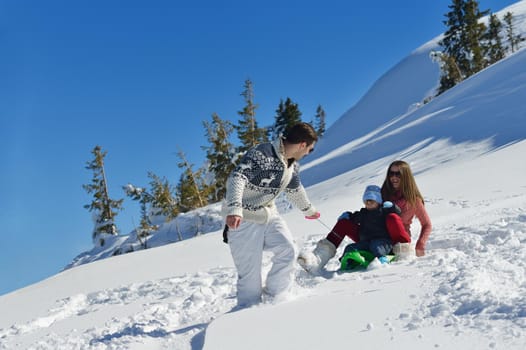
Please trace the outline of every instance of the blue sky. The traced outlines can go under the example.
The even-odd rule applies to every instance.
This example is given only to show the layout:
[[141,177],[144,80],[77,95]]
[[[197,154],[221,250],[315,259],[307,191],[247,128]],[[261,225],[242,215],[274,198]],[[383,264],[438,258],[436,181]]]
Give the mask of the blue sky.
[[[1,1],[0,6],[0,153],[2,168],[0,175],[0,221],[2,228],[0,263],[0,295],[57,273],[78,254],[91,247],[91,214],[82,207],[91,199],[81,187],[91,179],[91,173],[84,168],[94,146],[99,145],[109,153],[105,160],[110,194],[113,198],[126,198],[120,187],[130,182],[141,187],[148,184],[148,170],[177,183],[179,176],[176,153],[182,149],[197,169],[205,159],[201,146],[206,145],[202,122],[216,112],[221,118],[238,121],[237,111],[243,107],[242,91],[245,78],[253,80],[258,119],[261,125],[271,124],[280,99],[290,98],[298,104],[305,121],[312,119],[319,104],[325,109],[329,126],[354,104],[381,75],[415,49],[444,31],[443,19],[450,1],[376,1],[371,3],[344,1],[203,1],[191,2],[169,1]],[[139,220],[139,208],[127,198],[116,222],[122,233],[128,233]],[[516,1],[479,1],[481,8],[496,11]]]

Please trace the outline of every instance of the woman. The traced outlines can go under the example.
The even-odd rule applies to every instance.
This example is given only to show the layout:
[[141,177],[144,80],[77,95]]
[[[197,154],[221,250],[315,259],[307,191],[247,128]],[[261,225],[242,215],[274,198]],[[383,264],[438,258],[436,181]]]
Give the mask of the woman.
[[401,210],[401,218],[407,233],[411,236],[410,226],[414,217],[418,219],[421,225],[420,233],[415,246],[416,256],[425,256],[425,247],[431,232],[432,225],[424,205],[424,200],[417,186],[409,164],[400,160],[392,162],[389,167],[382,188],[382,197],[384,201],[390,201],[396,204]]
[[[416,256],[425,256],[425,247],[432,228],[431,222],[424,206],[424,200],[417,186],[409,165],[404,161],[398,160],[391,163],[387,171],[386,177],[381,189],[383,201],[393,201],[401,210],[400,216],[390,215],[385,221],[393,243],[402,242],[407,242],[411,239],[410,226],[415,215],[420,222],[421,230],[415,248]],[[337,248],[346,236],[355,242],[359,242],[359,226],[346,218],[343,213],[338,219],[336,224],[326,238],[319,241],[313,252],[302,252],[298,258],[298,262],[306,271],[316,272],[323,267],[335,254]],[[406,231],[401,234],[398,228],[402,224]]]

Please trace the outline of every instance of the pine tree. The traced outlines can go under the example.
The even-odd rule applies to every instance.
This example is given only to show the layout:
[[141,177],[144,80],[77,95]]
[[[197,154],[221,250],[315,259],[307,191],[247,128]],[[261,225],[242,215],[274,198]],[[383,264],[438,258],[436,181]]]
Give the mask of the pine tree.
[[465,26],[466,44],[465,48],[468,54],[470,63],[467,76],[470,76],[485,68],[488,64],[484,56],[484,51],[488,51],[484,46],[484,38],[486,34],[486,25],[480,21],[481,18],[489,13],[489,11],[480,11],[479,9],[478,2],[474,0],[468,0],[465,4]]
[[151,221],[150,215],[148,211],[148,204],[151,204],[153,198],[151,194],[147,192],[145,188],[135,186],[131,184],[127,184],[129,185],[123,186],[123,189],[130,198],[139,202],[141,210],[141,219],[139,228],[136,229],[136,233],[138,238],[146,249],[147,247],[146,240],[142,241],[142,239],[149,236],[158,229],[158,226],[153,224]]
[[437,95],[439,95],[451,88],[457,84],[462,80],[462,74],[453,57],[449,56],[444,53],[438,53],[436,58],[438,59],[440,67],[441,67],[440,84]]
[[524,40],[519,33],[517,36],[515,33],[515,28],[513,22],[513,15],[511,12],[507,12],[504,17],[504,19],[506,26],[506,36],[511,53],[515,52],[519,48],[520,42]]
[[444,49],[444,53],[448,58],[448,60],[453,60],[459,69],[464,78],[469,66],[469,61],[465,49],[465,34],[464,29],[465,19],[464,12],[465,0],[453,0],[451,5],[447,6],[451,10],[446,14],[447,20],[443,22],[447,28],[443,38],[439,43]]
[[254,104],[254,94],[252,80],[246,79],[244,86],[244,90],[240,95],[244,97],[245,105],[242,110],[237,112],[241,117],[238,123],[235,127],[241,144],[238,148],[238,153],[243,153],[257,144],[268,141],[267,132],[266,128],[259,128],[255,115],[258,105]]
[[207,147],[201,147],[206,151],[206,155],[208,162],[208,168],[213,176],[213,185],[211,185],[211,201],[216,202],[221,200],[225,197],[226,191],[226,181],[228,176],[233,169],[235,165],[233,160],[235,155],[234,149],[234,145],[229,141],[229,137],[233,130],[233,127],[230,122],[221,119],[215,112],[212,116],[212,122],[205,121],[203,122],[206,132],[207,139],[210,145]]
[[444,37],[439,43],[444,49],[444,53],[441,57],[445,71],[442,71],[441,84],[439,89],[439,93],[445,91],[454,85],[456,80],[453,76],[452,73],[456,76],[460,75],[460,80],[464,79],[484,68],[487,64],[483,53],[488,50],[484,46],[483,40],[486,32],[486,26],[478,20],[489,12],[488,11],[480,12],[478,6],[478,2],[473,0],[452,0],[452,4],[447,7],[451,10],[446,14],[447,20],[443,22],[447,27]]
[[491,14],[489,22],[488,30],[486,35],[487,47],[488,49],[486,54],[487,56],[488,63],[492,64],[500,60],[505,57],[505,51],[503,47],[502,42],[500,35],[502,24],[498,18],[495,14]]
[[209,189],[203,178],[203,170],[201,169],[195,172],[192,169],[193,165],[188,162],[185,155],[182,151],[178,151],[178,156],[181,160],[178,164],[179,168],[183,169],[183,173],[181,174],[179,182],[176,189],[180,211],[185,212],[197,208],[202,207],[208,204],[206,199]]
[[82,187],[88,192],[86,193],[94,195],[91,203],[83,207],[94,213],[95,226],[92,234],[92,238],[95,244],[103,246],[105,242],[105,235],[117,235],[118,231],[114,221],[118,213],[117,210],[122,210],[122,205],[123,199],[115,200],[110,198],[109,194],[104,166],[104,158],[108,152],[102,150],[101,146],[96,145],[92,151],[94,158],[92,161],[86,162],[86,169],[93,171],[93,177],[91,183]]
[[165,177],[161,178],[150,171],[147,176],[151,179],[150,183],[151,189],[151,215],[154,217],[160,216],[164,217],[165,221],[168,221],[176,217],[179,213],[177,201],[173,193],[175,192],[173,188]]
[[277,137],[285,132],[285,130],[301,121],[301,113],[297,104],[293,103],[291,99],[288,97],[284,104],[282,98],[276,111],[275,122],[273,128],[274,133],[274,137]]
[[[152,172],[148,172],[148,177],[151,179],[150,184],[151,188],[149,192],[144,187],[137,187],[131,184],[122,187],[125,192],[131,199],[139,202],[141,210],[141,219],[139,228],[137,230],[137,235],[140,240],[150,235],[160,227],[152,221],[161,216],[166,222],[176,217],[178,213],[177,203],[172,193],[172,188],[166,178],[161,178]],[[146,239],[143,244],[146,249]]]
[[314,124],[317,135],[321,138],[324,134],[326,130],[326,114],[324,110],[321,105],[319,105],[316,111],[315,120]]

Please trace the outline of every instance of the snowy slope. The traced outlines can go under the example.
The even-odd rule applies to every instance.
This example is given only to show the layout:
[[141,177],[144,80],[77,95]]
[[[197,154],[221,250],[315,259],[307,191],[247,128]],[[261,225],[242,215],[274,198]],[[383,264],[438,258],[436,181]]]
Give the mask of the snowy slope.
[[[524,50],[489,67],[484,71],[469,78],[457,87],[446,92],[437,98],[415,110],[395,117],[374,130],[322,156],[306,165],[302,175],[306,182],[317,183],[337,175],[349,168],[358,167],[376,159],[399,153],[411,147],[411,153],[433,151],[438,144],[446,141],[455,144],[478,142],[491,139],[492,147],[498,147],[520,139],[525,135],[521,128],[524,118],[525,110],[522,104],[518,103],[526,91],[526,72],[517,68],[524,64],[526,57]],[[436,155],[436,165],[454,158],[458,155],[449,153]]]
[[[415,109],[410,105],[425,97],[438,73],[422,59],[432,44],[427,44],[413,53],[390,73],[380,79],[362,101],[329,129],[324,144],[317,148],[318,157],[303,165],[303,174],[312,185],[306,189],[311,199],[322,213],[321,222],[304,220],[300,213],[281,202],[280,206],[300,248],[311,249],[319,238],[323,237],[341,211],[358,209],[365,184],[381,184],[388,163],[397,158],[408,160],[415,172],[434,226],[427,256],[357,273],[337,274],[337,259],[330,261],[326,276],[313,278],[298,269],[293,293],[288,300],[230,312],[235,303],[235,272],[228,248],[221,240],[220,231],[179,242],[74,267],[41,282],[0,297],[0,349],[297,349],[338,349],[343,347],[425,349],[431,348],[494,349],[524,349],[526,344],[526,166],[524,159],[526,149],[526,50],[522,51],[476,75],[428,104]],[[381,109],[379,101],[392,101],[392,105],[372,119],[361,118],[352,111]],[[424,81],[397,81],[406,74],[401,70],[409,70]],[[513,6],[514,14],[526,14],[526,0]],[[350,137],[343,131],[351,125],[359,125],[361,129]],[[264,268],[270,268],[267,256]]]
[[[526,333],[526,187],[522,175],[526,169],[526,162],[516,162],[516,157],[526,150],[526,140],[516,144],[471,160],[452,162],[425,172],[418,177],[421,188],[425,189],[428,209],[434,225],[428,256],[419,259],[399,262],[387,267],[365,272],[310,278],[300,272],[297,277],[299,287],[293,300],[277,305],[263,306],[222,316],[207,327],[205,349],[279,349],[296,348],[302,349],[339,348],[343,345],[368,346],[378,349],[428,349],[432,348],[459,349],[524,349]],[[341,178],[354,177],[354,181],[338,198],[335,193],[342,192],[343,181],[332,179],[323,184],[311,187],[309,192],[328,199],[321,206],[323,212],[336,212],[359,200],[359,184],[379,181],[380,177],[368,179],[367,175],[375,166],[368,166],[348,173]],[[312,224],[295,220],[292,227],[295,232],[313,232]],[[307,234],[304,240],[311,248],[321,235]],[[328,269],[337,270],[337,260],[332,260]],[[488,182],[489,177],[500,180]]]
[[381,77],[361,99],[329,128],[324,136],[324,140],[319,141],[313,156],[324,155],[341,146],[345,146],[352,140],[363,137],[389,120],[404,114],[419,105],[427,97],[434,95],[440,74],[438,65],[429,58],[429,53],[433,50],[437,50],[439,39],[435,39],[416,50]]
[[[318,145],[312,156],[318,158],[303,167],[303,181],[307,184],[314,184],[368,163],[373,160],[401,151],[413,145],[424,148],[438,139],[450,139],[456,143],[465,141],[485,139],[494,135],[494,147],[498,147],[521,137],[521,129],[516,127],[524,113],[522,106],[516,102],[524,92],[524,72],[517,73],[512,67],[520,61],[524,62],[524,53],[507,58],[516,62],[509,64],[501,62],[489,68],[490,72],[473,76],[458,87],[449,91],[430,103],[422,105],[423,101],[432,94],[437,85],[439,74],[438,65],[430,60],[429,55],[431,51],[438,49],[439,36],[416,50],[381,77],[358,103],[332,125]],[[509,11],[513,13],[517,32],[526,33],[526,21],[525,2],[521,1],[498,12],[497,15],[502,16]],[[493,102],[497,99],[507,108],[505,112],[499,111],[500,105]],[[516,90],[508,87],[516,86]]]

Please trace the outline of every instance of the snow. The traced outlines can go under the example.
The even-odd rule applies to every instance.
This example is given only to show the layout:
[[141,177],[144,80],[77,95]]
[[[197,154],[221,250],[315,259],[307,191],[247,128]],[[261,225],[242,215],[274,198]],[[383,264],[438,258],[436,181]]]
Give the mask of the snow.
[[[308,194],[322,214],[319,221],[307,220],[281,198],[278,205],[295,237],[299,249],[311,249],[328,231],[342,211],[359,209],[362,191],[367,184],[381,184],[388,164],[395,159],[404,159],[410,163],[424,197],[433,226],[426,257],[402,259],[388,265],[377,265],[365,271],[338,274],[338,259],[331,260],[322,276],[314,277],[297,268],[293,289],[287,298],[266,302],[248,309],[234,310],[236,273],[227,245],[223,244],[218,205],[214,205],[180,217],[179,229],[189,232],[179,241],[174,222],[165,224],[149,243],[149,249],[111,257],[112,249],[136,244],[135,236],[121,237],[104,250],[98,248],[80,255],[67,269],[48,279],[0,297],[0,349],[335,349],[345,347],[384,349],[524,349],[526,344],[526,164],[526,108],[526,50],[521,51],[476,75],[425,105],[414,104],[425,99],[436,84],[438,73],[427,61],[436,40],[425,44],[384,75],[359,102],[330,127],[325,138],[302,166]],[[522,19],[520,29],[526,34],[526,2],[522,1],[509,8]],[[188,229],[197,217],[204,218],[195,229]],[[264,257],[264,270],[269,271],[269,256]],[[420,232],[417,220],[412,226],[412,233]]]

